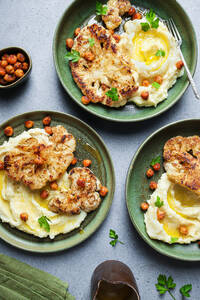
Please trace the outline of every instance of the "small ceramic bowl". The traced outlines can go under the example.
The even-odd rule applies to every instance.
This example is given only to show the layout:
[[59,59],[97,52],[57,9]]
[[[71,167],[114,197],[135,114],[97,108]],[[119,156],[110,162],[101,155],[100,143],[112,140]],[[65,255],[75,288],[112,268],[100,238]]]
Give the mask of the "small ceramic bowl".
[[0,83],[0,89],[7,89],[15,87],[19,85],[25,81],[28,77],[30,74],[32,67],[32,62],[31,58],[27,52],[22,48],[18,47],[9,47],[0,50],[0,57],[2,57],[2,55],[6,53],[10,54],[14,54],[19,52],[23,54],[26,58],[26,62],[28,63],[29,67],[27,71],[25,72],[24,76],[11,83],[6,85],[1,85]]
[[135,279],[132,272],[128,266],[123,263],[119,261],[112,260],[108,260],[100,264],[95,270],[92,276],[91,283],[91,299],[94,300],[116,299],[123,300],[140,300],[138,289]]

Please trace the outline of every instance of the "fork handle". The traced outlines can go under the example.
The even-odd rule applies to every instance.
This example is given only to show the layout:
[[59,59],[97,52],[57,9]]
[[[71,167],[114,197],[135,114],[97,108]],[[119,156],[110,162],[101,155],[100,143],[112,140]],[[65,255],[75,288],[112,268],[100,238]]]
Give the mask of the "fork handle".
[[184,64],[185,69],[187,73],[188,77],[189,80],[191,85],[196,98],[200,100],[200,96],[197,89],[196,85],[191,74],[186,62],[182,52],[180,49],[181,58]]

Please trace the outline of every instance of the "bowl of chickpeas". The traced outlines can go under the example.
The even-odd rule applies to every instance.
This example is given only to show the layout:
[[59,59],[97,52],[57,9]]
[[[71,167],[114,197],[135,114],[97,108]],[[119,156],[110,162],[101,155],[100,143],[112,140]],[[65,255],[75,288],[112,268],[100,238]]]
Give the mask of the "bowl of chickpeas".
[[22,83],[26,79],[27,79],[32,67],[32,62],[30,57],[24,49],[17,47],[9,47],[0,50],[0,89],[6,89],[11,88],[17,86]]

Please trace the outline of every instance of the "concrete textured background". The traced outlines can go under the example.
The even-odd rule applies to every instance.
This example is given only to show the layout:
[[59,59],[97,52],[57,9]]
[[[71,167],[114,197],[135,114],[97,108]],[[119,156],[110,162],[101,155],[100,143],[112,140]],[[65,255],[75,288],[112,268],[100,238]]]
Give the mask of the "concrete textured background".
[[[53,274],[69,282],[71,293],[79,300],[85,300],[90,299],[90,280],[93,270],[98,264],[107,259],[116,259],[128,264],[134,273],[137,281],[142,299],[147,300],[160,299],[155,289],[154,284],[159,273],[165,273],[173,276],[177,284],[175,294],[177,299],[181,299],[178,288],[185,283],[192,283],[193,287],[191,299],[196,300],[200,299],[199,280],[199,271],[200,263],[188,263],[173,260],[158,254],[143,242],[130,222],[125,202],[125,180],[129,164],[137,148],[146,137],[160,127],[171,122],[186,118],[200,118],[200,105],[194,97],[190,87],[179,102],[169,111],[154,119],[139,124],[124,124],[110,123],[94,117],[85,112],[70,99],[59,83],[54,67],[52,55],[52,43],[54,31],[59,19],[70,0],[44,0],[40,1],[30,0],[0,0],[0,49],[12,45],[18,45],[24,47],[31,55],[33,62],[33,69],[30,79],[22,86],[10,91],[0,93],[0,123],[13,116],[27,111],[44,109],[61,111],[74,115],[92,126],[103,138],[111,154],[115,168],[116,178],[116,191],[112,207],[108,217],[99,230],[85,242],[70,250],[50,255],[33,254],[16,249],[0,240],[0,251]],[[200,38],[199,32],[200,18],[200,5],[199,0],[179,0],[191,18],[196,31],[199,44]],[[125,242],[124,246],[119,244],[114,248],[110,247],[108,236],[110,227],[118,232],[120,239]],[[200,74],[198,63],[195,79],[200,90],[199,78]],[[168,294],[161,299],[169,299]]]

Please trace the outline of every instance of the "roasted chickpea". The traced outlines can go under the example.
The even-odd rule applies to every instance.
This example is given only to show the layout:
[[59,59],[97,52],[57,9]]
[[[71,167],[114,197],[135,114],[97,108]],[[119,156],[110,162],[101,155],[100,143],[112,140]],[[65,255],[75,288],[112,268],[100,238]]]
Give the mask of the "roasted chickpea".
[[93,61],[95,58],[94,54],[90,51],[84,53],[84,58],[89,61]]
[[136,13],[136,9],[133,7],[131,7],[128,12],[129,17],[130,16],[132,16]]
[[157,187],[157,183],[155,181],[151,181],[149,185],[149,187],[151,190],[155,190]]
[[24,76],[24,71],[22,69],[18,69],[15,71],[15,75],[19,78],[20,78]]
[[17,62],[17,58],[16,55],[13,54],[9,55],[9,56],[7,60],[9,64],[13,65]]
[[47,116],[43,118],[43,125],[47,126],[50,125],[51,121],[51,117],[49,116]]
[[25,61],[25,57],[22,53],[18,53],[17,56],[17,60],[23,63]]
[[15,74],[7,74],[4,76],[4,80],[9,83],[11,83],[15,81],[16,79],[16,78]]
[[22,69],[25,71],[27,71],[29,67],[28,63],[27,62],[23,62],[22,65]]
[[17,62],[14,64],[14,68],[15,70],[23,68],[22,67],[22,63],[21,62]]
[[108,192],[108,188],[104,186],[101,186],[99,193],[102,197],[105,197],[106,196]]
[[38,156],[39,157],[35,158],[34,163],[39,166],[40,164],[40,166],[44,164],[44,159],[42,157]]
[[4,68],[2,67],[0,67],[0,76],[3,77],[5,76],[6,72]]
[[50,183],[50,188],[53,190],[58,190],[58,185],[56,181]]
[[41,190],[40,196],[42,199],[46,199],[48,197],[49,193],[47,190],[43,190],[42,192]]
[[7,126],[4,130],[4,134],[9,137],[11,137],[13,135],[14,131],[12,127],[11,126]]
[[78,36],[78,35],[80,32],[81,28],[76,28],[74,32],[74,35],[77,36]]
[[20,217],[22,221],[26,222],[28,219],[28,214],[25,212],[24,212],[20,214]]
[[32,128],[34,126],[34,122],[30,120],[27,120],[25,123],[25,127],[28,129]]
[[84,167],[89,167],[91,165],[92,161],[88,159],[84,159],[86,160],[82,160],[84,161],[82,162]]
[[13,66],[11,65],[7,65],[5,69],[8,74],[13,74],[15,71]]
[[161,85],[163,81],[163,77],[159,75],[155,77],[154,80],[156,82]]
[[45,128],[44,128],[46,133],[50,135],[54,134],[53,133],[52,128],[49,126],[45,126]]
[[0,78],[0,84],[2,85],[6,85],[7,83],[8,82],[3,79],[5,78]]
[[142,86],[148,87],[150,83],[149,82],[148,80],[143,80],[142,82]]
[[77,185],[80,187],[84,188],[86,183],[86,180],[85,179],[80,177],[77,181]]
[[153,168],[155,171],[159,171],[161,166],[160,167],[160,163],[155,163],[157,164],[153,165]]
[[73,39],[69,38],[67,38],[66,41],[66,46],[69,50],[70,49],[72,48],[74,43]]
[[82,96],[81,101],[84,105],[86,105],[90,103],[90,99],[85,96]]
[[183,235],[188,235],[188,227],[185,225],[180,225],[179,230],[179,232]]
[[146,175],[149,179],[150,178],[154,175],[154,171],[150,168],[146,171]]
[[2,161],[0,161],[0,170],[3,170],[4,168],[4,162]]
[[7,62],[9,55],[5,53],[2,57],[2,60],[6,60]]
[[121,38],[119,34],[113,34],[113,37],[118,44]]
[[0,66],[4,68],[8,65],[8,61],[6,60],[2,60],[0,65],[2,65]]
[[75,165],[77,163],[77,159],[78,158],[74,157],[71,163],[73,165]]
[[138,12],[136,13],[132,16],[133,21],[135,19],[142,19],[142,15]]
[[157,219],[160,221],[164,219],[166,215],[166,212],[164,210],[158,209],[157,210]]
[[146,202],[142,202],[140,206],[141,210],[146,211],[148,210],[149,206],[150,205]]
[[181,60],[177,62],[176,65],[176,66],[179,71],[184,65],[183,61]]
[[145,100],[148,100],[149,96],[149,92],[145,91],[144,90],[141,94],[141,98]]

